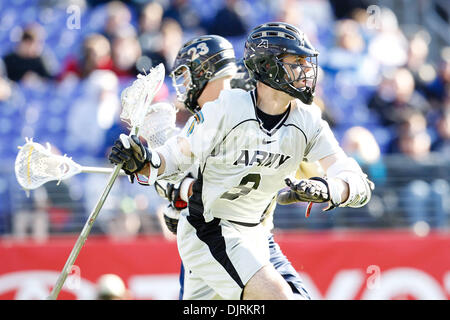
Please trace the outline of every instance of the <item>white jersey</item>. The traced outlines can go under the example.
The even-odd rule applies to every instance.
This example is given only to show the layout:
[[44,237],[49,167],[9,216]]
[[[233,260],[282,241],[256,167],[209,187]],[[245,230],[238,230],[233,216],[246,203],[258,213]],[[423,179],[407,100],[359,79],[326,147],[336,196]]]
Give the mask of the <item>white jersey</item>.
[[320,109],[316,106],[305,105],[298,100],[293,103],[287,113],[270,132],[264,129],[256,113],[255,91],[247,92],[240,89],[222,90],[218,100],[206,103],[202,108],[186,126],[179,136],[188,140],[194,158],[199,168],[196,192],[201,192],[202,210],[206,221],[218,218],[247,223],[259,223],[263,213],[279,190],[286,186],[284,180],[287,176],[294,175],[302,160],[313,162],[340,151],[339,146],[327,123],[321,119]]

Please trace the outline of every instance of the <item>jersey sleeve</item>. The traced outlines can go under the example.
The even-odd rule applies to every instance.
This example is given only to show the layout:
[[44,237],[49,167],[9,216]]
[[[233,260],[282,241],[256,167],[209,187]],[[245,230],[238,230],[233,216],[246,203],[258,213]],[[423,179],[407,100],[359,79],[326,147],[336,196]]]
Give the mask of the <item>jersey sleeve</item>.
[[195,159],[202,163],[209,156],[216,145],[224,138],[226,130],[226,98],[222,92],[217,100],[206,103],[203,108],[191,117],[181,134],[188,142],[190,147],[190,150]]
[[309,107],[308,118],[308,122],[310,125],[308,132],[308,140],[304,156],[304,160],[310,162],[317,161],[327,156],[334,154],[341,150],[339,144],[330,128],[328,123],[322,119],[321,114],[321,110],[316,106],[314,105]]

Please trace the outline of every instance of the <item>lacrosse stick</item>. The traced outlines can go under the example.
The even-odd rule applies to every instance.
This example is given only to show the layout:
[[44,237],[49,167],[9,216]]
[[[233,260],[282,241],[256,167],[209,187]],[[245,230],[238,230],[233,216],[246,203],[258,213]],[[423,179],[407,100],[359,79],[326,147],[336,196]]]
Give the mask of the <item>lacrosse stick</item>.
[[[58,181],[58,186],[60,182],[80,173],[93,173],[110,174],[115,170],[111,168],[83,166],[73,161],[71,157],[63,156],[52,153],[50,144],[47,142],[47,148],[31,139],[26,138],[26,143],[22,146],[18,147],[20,150],[16,156],[15,165],[15,173],[18,182],[25,191],[33,190],[50,181]],[[177,133],[176,122],[176,110],[174,106],[168,103],[157,103],[152,106],[145,116],[143,124],[150,124],[140,129],[140,136],[144,138],[152,149],[159,147],[169,138]],[[118,175],[126,175],[122,169]]]
[[[31,139],[26,138],[26,144],[18,148],[20,149],[16,157],[15,164],[15,172],[17,180],[21,187],[27,191],[37,188],[50,181],[58,181],[57,185],[62,181],[80,173],[112,173],[114,168],[106,168],[82,166],[74,161],[70,157],[58,155],[51,152],[51,146],[47,142],[47,148]],[[126,175],[122,169],[119,175]]]
[[[163,83],[165,75],[165,69],[163,64],[160,64],[151,70],[146,76],[140,74],[133,84],[125,89],[121,94],[122,110],[120,118],[131,126],[129,136],[134,135],[139,135],[139,131],[143,124],[144,119],[151,109],[151,102]],[[81,249],[84,244],[96,218],[104,203],[121,169],[122,164],[118,164],[111,175],[108,182],[95,207],[90,214],[83,228],[79,237],[76,242],[64,267],[56,282],[48,299],[56,300],[61,289]],[[152,123],[147,124],[152,126]]]
[[143,125],[139,131],[139,135],[145,139],[149,147],[153,149],[163,145],[169,138],[177,134],[179,130],[176,126],[176,116],[177,110],[174,105],[163,102],[159,102],[151,106],[144,118]]

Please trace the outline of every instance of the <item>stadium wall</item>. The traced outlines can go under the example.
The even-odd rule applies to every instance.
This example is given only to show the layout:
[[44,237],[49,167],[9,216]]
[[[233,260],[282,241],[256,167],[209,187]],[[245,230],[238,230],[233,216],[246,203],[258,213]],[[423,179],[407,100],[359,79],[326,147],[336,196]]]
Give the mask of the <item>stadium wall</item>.
[[[274,237],[302,277],[313,299],[450,299],[450,234],[433,232],[422,238],[410,232],[395,231],[335,232],[329,233],[276,233]],[[116,240],[100,236],[92,236],[86,242],[60,295],[59,299],[94,299],[96,290],[95,282],[104,273],[114,273],[123,278],[134,299],[177,299],[179,286],[178,281],[178,274],[180,263],[175,242],[168,241],[158,235],[126,240]],[[2,239],[0,243],[0,299],[43,299],[48,295],[58,276],[76,240],[76,237],[56,237],[42,243]]]

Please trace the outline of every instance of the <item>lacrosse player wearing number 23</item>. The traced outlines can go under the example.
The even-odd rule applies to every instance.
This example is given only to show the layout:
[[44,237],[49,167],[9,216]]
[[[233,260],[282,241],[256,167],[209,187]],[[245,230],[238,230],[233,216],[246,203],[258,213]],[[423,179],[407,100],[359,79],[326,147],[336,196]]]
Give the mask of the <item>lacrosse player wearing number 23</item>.
[[[261,223],[261,218],[275,195],[279,204],[299,202],[328,202],[328,210],[341,206],[360,207],[370,201],[372,185],[355,160],[347,156],[340,147],[328,125],[321,117],[319,109],[312,106],[318,70],[317,59],[318,53],[299,29],[287,23],[275,22],[261,25],[251,31],[245,44],[244,63],[257,84],[255,90],[249,92],[239,89],[222,90],[218,99],[204,104],[187,130],[168,140],[164,145],[153,150],[144,147],[137,138],[123,139],[123,145],[113,148],[111,161],[122,161],[128,173],[146,175],[148,184],[186,170],[194,163],[198,163],[198,175],[188,202],[188,212],[180,217],[177,229],[177,242],[179,253],[185,267],[224,299],[294,299],[292,289],[270,262],[268,231]],[[293,176],[302,160],[318,161],[326,173],[325,177],[296,180]],[[289,190],[278,194],[287,185]]]

